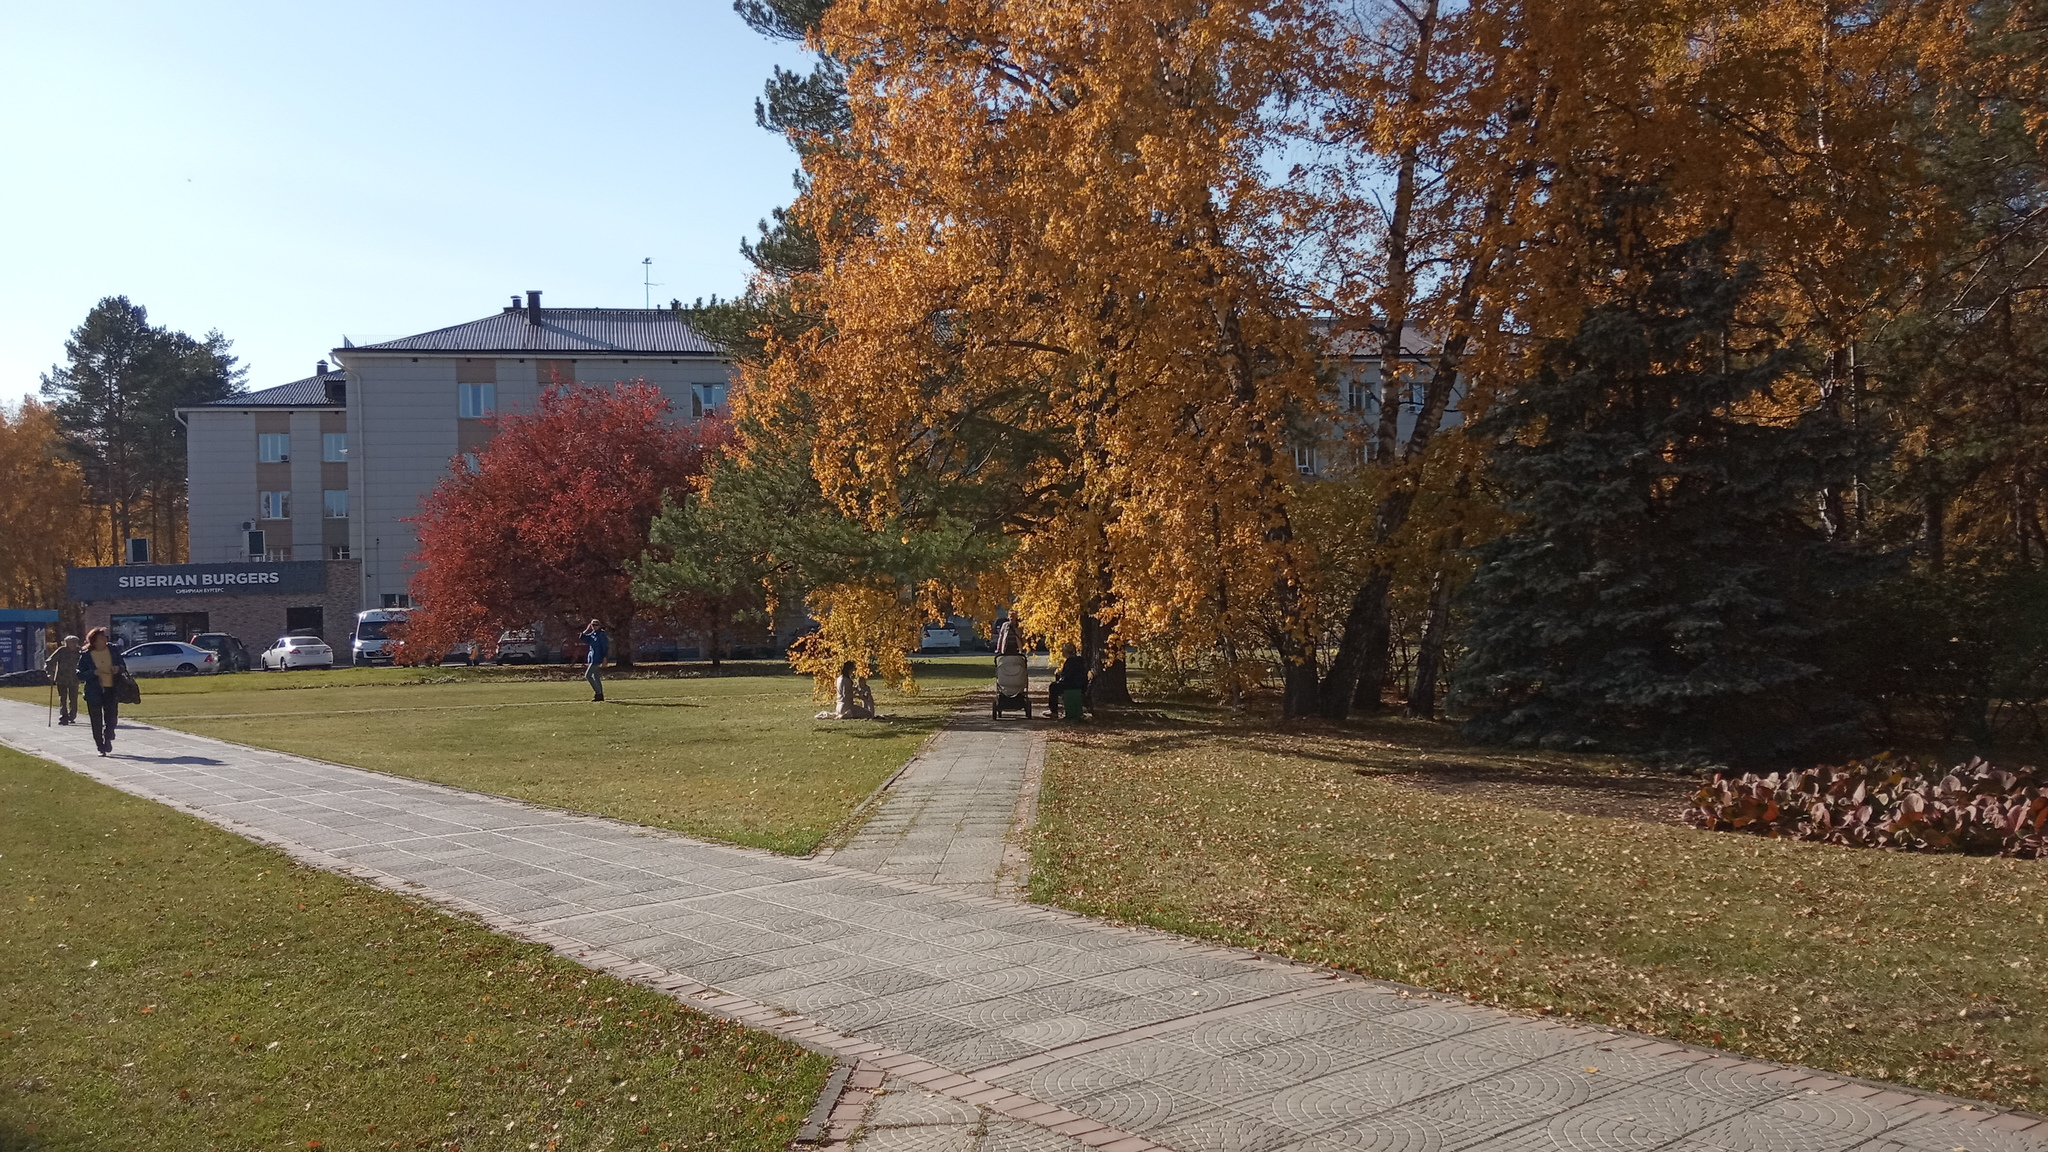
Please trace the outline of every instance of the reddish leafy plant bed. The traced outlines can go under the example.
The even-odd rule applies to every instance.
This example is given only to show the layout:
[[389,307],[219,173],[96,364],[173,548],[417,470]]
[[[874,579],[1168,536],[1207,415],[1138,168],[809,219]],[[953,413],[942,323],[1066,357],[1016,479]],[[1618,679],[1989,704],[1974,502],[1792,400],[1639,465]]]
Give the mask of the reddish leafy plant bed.
[[1767,775],[1716,776],[1697,793],[1680,818],[1698,828],[1865,847],[2034,858],[2048,857],[2048,770],[2038,768],[2000,769],[1978,758],[1946,770],[1888,756],[1868,760]]

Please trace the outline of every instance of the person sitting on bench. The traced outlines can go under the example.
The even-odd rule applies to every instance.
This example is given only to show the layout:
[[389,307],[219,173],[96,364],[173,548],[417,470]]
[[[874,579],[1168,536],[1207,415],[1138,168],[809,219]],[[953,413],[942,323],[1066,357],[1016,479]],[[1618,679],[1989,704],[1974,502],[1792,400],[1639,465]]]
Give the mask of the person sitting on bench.
[[1073,645],[1063,645],[1061,651],[1063,659],[1060,669],[1048,688],[1047,707],[1049,718],[1060,719],[1064,694],[1069,688],[1085,692],[1087,685],[1087,663],[1077,652]]

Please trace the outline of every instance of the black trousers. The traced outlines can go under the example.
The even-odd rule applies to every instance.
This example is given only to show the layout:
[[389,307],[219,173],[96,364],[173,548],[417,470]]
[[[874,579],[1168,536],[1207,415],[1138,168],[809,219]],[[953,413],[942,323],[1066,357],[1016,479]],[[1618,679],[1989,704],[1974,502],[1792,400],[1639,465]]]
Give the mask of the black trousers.
[[1053,718],[1059,718],[1063,708],[1064,694],[1069,688],[1082,688],[1082,685],[1071,685],[1055,680],[1047,689],[1047,711],[1049,716]]
[[110,690],[101,694],[99,699],[87,699],[87,706],[90,716],[90,721],[96,745],[102,748],[110,747],[113,743],[118,717],[118,704]]
[[56,684],[56,695],[60,719],[68,720],[75,719],[78,713],[80,689],[78,682],[74,679],[68,682],[60,681]]

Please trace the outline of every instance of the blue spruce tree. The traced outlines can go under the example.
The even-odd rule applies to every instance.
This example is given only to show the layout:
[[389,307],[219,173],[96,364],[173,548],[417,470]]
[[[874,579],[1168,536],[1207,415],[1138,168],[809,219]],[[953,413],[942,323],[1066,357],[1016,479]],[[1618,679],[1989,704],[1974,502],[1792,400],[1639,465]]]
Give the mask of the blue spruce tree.
[[1755,275],[1727,259],[1725,232],[1670,247],[1646,244],[1617,212],[1595,244],[1605,300],[1586,309],[1576,332],[1541,349],[1535,374],[1513,390],[1474,429],[1495,444],[1491,475],[1516,526],[1480,550],[1480,566],[1466,593],[1469,652],[1458,665],[1453,704],[1468,713],[1467,730],[1482,739],[1527,746],[1628,751],[1684,760],[1752,762],[1782,758],[1840,743],[1853,732],[1853,714],[1823,671],[1830,602],[1865,570],[1868,562],[1826,537],[1811,515],[1817,492],[1849,473],[1855,455],[1842,423],[1822,404],[1788,416],[1772,392],[1795,366],[1794,351],[1736,320]]

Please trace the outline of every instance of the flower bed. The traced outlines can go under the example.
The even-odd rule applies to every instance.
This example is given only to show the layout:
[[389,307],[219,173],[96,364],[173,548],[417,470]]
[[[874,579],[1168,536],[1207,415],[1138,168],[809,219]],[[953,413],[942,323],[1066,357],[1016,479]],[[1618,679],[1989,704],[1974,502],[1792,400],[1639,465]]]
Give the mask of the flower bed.
[[2048,856],[2048,771],[2038,768],[2000,769],[1977,758],[1945,771],[1882,755],[1872,760],[1768,775],[1745,774],[1737,778],[1719,774],[1696,794],[1681,818],[1698,828],[1866,847],[2035,858]]

